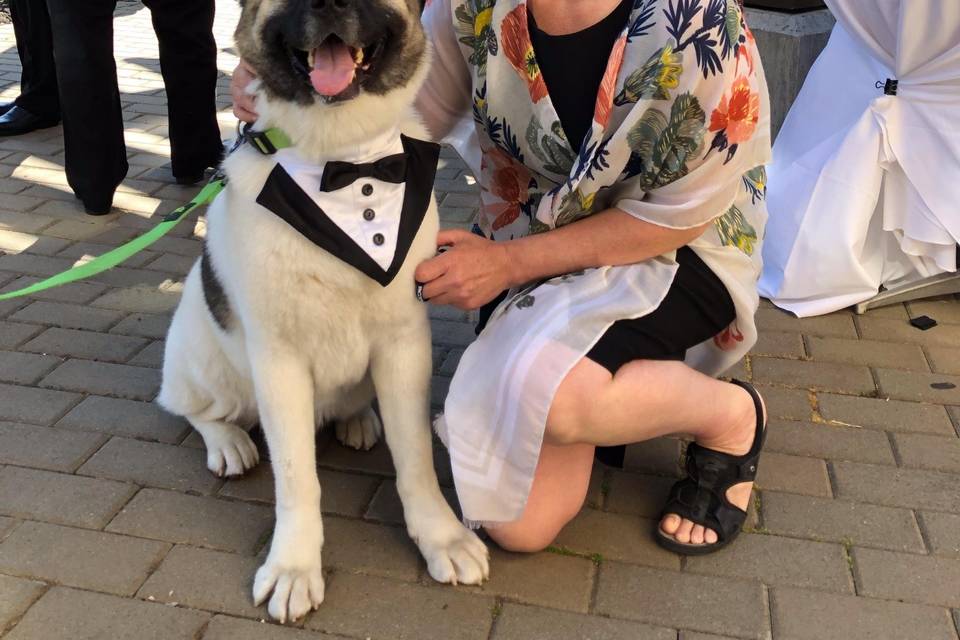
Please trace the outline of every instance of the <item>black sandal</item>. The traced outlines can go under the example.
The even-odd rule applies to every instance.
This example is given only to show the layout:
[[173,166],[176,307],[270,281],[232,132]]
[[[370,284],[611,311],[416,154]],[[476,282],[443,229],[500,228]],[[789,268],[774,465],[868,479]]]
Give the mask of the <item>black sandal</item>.
[[[748,513],[727,501],[726,493],[729,488],[741,483],[755,481],[759,457],[766,434],[764,410],[759,394],[750,383],[733,380],[732,383],[742,387],[752,396],[757,415],[756,430],[753,444],[749,452],[740,457],[708,449],[693,443],[688,446],[686,454],[686,467],[688,476],[673,485],[668,501],[656,525],[655,538],[660,546],[674,552],[685,555],[705,555],[716,551],[730,544],[739,534]],[[661,530],[660,521],[670,513],[715,531],[719,540],[715,543],[683,544]]]

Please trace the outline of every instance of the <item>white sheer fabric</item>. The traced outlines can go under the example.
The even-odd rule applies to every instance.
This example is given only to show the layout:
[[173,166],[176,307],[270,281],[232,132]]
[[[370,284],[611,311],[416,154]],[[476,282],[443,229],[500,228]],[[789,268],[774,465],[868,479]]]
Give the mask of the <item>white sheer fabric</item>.
[[[956,271],[956,252],[960,234],[960,4],[957,0],[825,0],[838,22],[825,49],[814,65],[778,136],[769,173],[768,205],[770,216],[763,250],[764,270],[759,291],[779,306],[802,316],[822,314],[862,302],[876,295],[881,285],[901,284],[940,273]],[[897,80],[896,96],[884,94],[886,79]]]

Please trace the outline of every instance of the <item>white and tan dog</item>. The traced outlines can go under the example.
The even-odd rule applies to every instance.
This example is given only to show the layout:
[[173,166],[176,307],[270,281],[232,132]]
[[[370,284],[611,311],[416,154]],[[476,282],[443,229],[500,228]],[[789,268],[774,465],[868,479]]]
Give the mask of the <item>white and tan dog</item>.
[[209,209],[204,255],[191,270],[167,338],[160,403],[171,412],[185,417],[204,438],[209,469],[218,475],[237,476],[258,463],[258,451],[245,430],[259,420],[266,437],[276,485],[276,526],[267,560],[256,573],[252,593],[257,604],[269,598],[268,612],[279,621],[295,620],[322,603],[324,595],[321,555],[323,536],[314,436],[317,425],[336,421],[338,438],[350,445],[369,449],[379,437],[382,425],[370,405],[376,396],[393,459],[408,532],[425,557],[430,575],[439,582],[477,584],[488,576],[488,550],[475,534],[461,524],[441,495],[432,462],[429,411],[431,348],[427,311],[415,295],[414,268],[435,253],[438,218],[433,194],[404,261],[388,283],[379,282],[314,243],[257,201],[273,171],[282,164],[320,167],[328,160],[369,161],[378,142],[397,144],[400,132],[418,139],[426,136],[412,115],[411,103],[427,71],[429,51],[419,20],[419,0],[246,0],[236,35],[240,53],[259,73],[257,130],[280,127],[294,144],[278,154],[265,155],[244,144],[223,163],[229,185]]

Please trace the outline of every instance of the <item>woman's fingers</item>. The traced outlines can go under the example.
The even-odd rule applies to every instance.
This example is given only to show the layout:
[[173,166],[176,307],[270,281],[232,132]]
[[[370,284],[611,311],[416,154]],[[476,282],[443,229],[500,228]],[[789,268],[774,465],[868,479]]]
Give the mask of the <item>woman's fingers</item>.
[[231,78],[231,93],[233,100],[233,112],[238,119],[244,122],[255,122],[258,117],[255,108],[255,97],[246,92],[247,85],[257,77],[255,71],[242,59],[235,69]]
[[456,244],[470,239],[477,238],[475,235],[466,231],[458,229],[449,229],[439,231],[437,239],[438,246],[447,246]]

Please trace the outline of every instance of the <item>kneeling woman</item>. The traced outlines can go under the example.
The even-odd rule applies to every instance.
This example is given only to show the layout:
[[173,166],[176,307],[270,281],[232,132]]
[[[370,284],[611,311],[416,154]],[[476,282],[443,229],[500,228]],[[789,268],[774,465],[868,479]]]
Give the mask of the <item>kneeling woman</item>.
[[713,377],[741,359],[755,341],[756,280],[760,271],[760,240],[765,220],[763,165],[770,155],[767,91],[756,48],[737,2],[677,3],[666,0],[467,0],[432,0],[423,18],[435,46],[434,66],[417,103],[432,133],[441,138],[471,109],[482,154],[478,178],[482,199],[476,234],[442,231],[439,243],[449,250],[420,266],[416,274],[431,302],[481,310],[482,332],[462,357],[437,428],[450,450],[458,495],[466,518],[487,527],[491,538],[510,550],[544,549],[583,506],[595,454],[604,461],[622,460],[622,445],[671,434],[691,434],[696,442],[688,448],[688,477],[675,486],[654,535],[663,546],[682,553],[707,553],[735,538],[745,517],[764,428],[762,402],[750,384],[720,382]]

